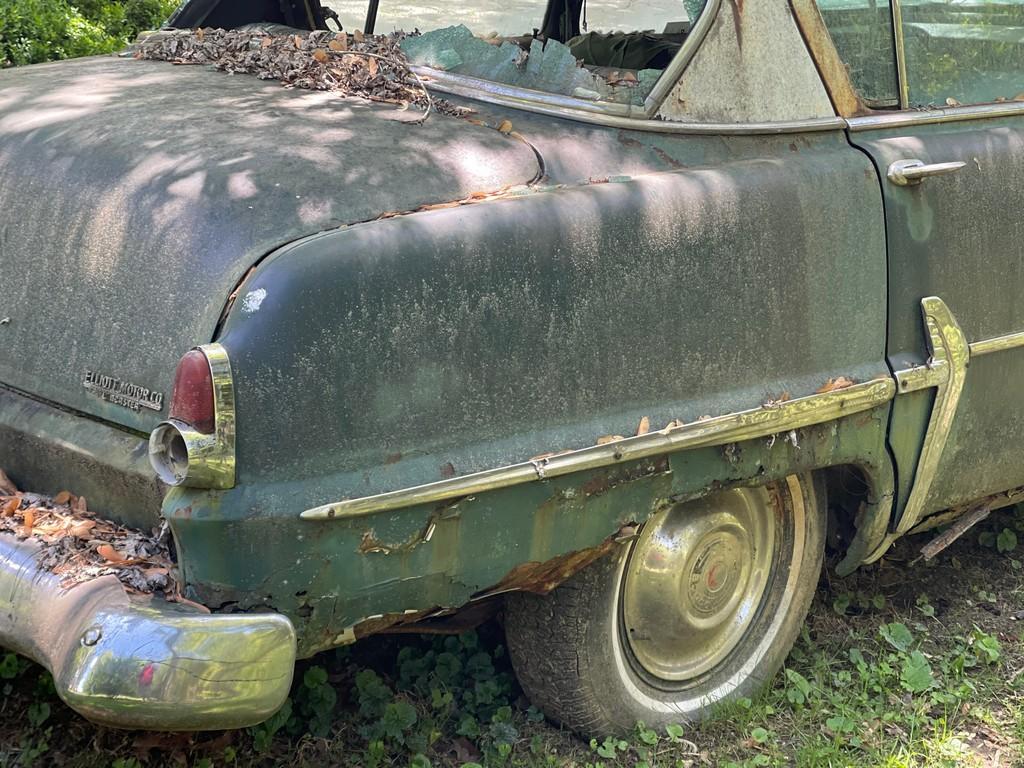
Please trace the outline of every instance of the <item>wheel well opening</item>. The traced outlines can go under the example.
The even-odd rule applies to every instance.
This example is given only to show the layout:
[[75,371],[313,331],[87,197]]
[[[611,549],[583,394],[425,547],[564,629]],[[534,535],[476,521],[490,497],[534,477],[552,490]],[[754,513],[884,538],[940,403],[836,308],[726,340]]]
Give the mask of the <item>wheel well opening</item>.
[[857,517],[864,505],[868,504],[872,494],[872,485],[867,474],[862,468],[855,465],[841,465],[827,468],[823,471],[826,493],[827,526],[826,545],[829,552],[839,554],[845,553],[857,532]]

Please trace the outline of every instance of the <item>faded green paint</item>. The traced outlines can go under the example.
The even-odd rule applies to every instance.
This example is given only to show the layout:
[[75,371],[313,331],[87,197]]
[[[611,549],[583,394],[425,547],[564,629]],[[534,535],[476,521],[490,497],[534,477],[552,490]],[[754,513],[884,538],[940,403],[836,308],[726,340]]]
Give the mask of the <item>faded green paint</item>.
[[[510,118],[530,147],[488,131],[480,144],[463,136],[457,146],[481,149],[479,163],[491,163],[496,152],[515,167],[524,149],[547,170],[544,184],[513,190],[500,199],[331,228],[274,251],[244,281],[217,337],[231,358],[237,410],[237,487],[227,491],[172,490],[164,502],[190,592],[209,605],[277,609],[296,621],[302,654],[342,642],[346,629],[371,616],[456,606],[497,585],[517,567],[599,547],[624,524],[642,521],[661,507],[719,488],[777,478],[793,472],[852,463],[862,468],[872,488],[848,562],[855,564],[879,545],[888,524],[894,480],[884,443],[889,407],[766,440],[698,450],[496,491],[438,506],[411,507],[352,520],[303,521],[300,512],[326,502],[401,488],[593,444],[601,435],[632,434],[645,415],[654,427],[757,407],[766,401],[811,395],[836,376],[864,382],[890,373],[885,359],[886,267],[882,197],[872,163],[839,132],[786,136],[683,136],[616,130],[475,105],[486,123]],[[464,124],[438,119],[445,137],[458,135]],[[209,339],[190,331],[175,354]],[[388,181],[415,187],[423,172]],[[344,214],[344,221],[374,218],[376,211]],[[215,88],[231,88],[216,75],[206,75]],[[300,98],[280,90],[274,100]]]
[[165,505],[186,575],[196,597],[214,606],[228,602],[247,608],[264,607],[283,612],[295,622],[303,656],[339,643],[344,630],[371,616],[459,606],[497,584],[523,562],[543,562],[564,554],[596,547],[626,524],[640,522],[665,506],[738,484],[763,483],[795,472],[851,463],[863,469],[873,486],[879,526],[866,519],[864,529],[875,537],[865,548],[877,546],[886,529],[892,480],[884,442],[889,407],[770,439],[684,452],[611,469],[593,471],[496,491],[444,505],[415,507],[354,519],[313,522],[254,509],[267,510],[269,489],[251,485],[228,492],[173,490]]
[[[926,296],[939,296],[956,318],[970,343],[1024,330],[1024,306],[1018,298],[1024,274],[1020,243],[1024,242],[1024,187],[1018,181],[1024,174],[1024,127],[1019,117],[1002,117],[852,133],[850,138],[871,156],[884,180],[887,167],[895,160],[915,158],[927,163],[963,161],[967,164],[954,174],[926,179],[919,185],[904,186],[883,182],[888,242],[889,323],[887,353],[892,368],[901,370],[924,362],[927,353],[919,302]],[[971,360],[955,417],[924,511],[927,515],[1024,484],[1024,464],[1020,461],[1019,438],[1024,431],[1024,398],[1017,383],[1024,374],[1024,347]],[[900,483],[897,513],[903,509],[916,466],[932,395],[932,391],[899,397],[894,408],[891,443]]]
[[0,467],[18,487],[42,493],[55,494],[67,488],[87,498],[91,510],[101,510],[132,526],[148,529],[156,525],[163,492],[149,465],[146,438],[43,403],[0,385]]

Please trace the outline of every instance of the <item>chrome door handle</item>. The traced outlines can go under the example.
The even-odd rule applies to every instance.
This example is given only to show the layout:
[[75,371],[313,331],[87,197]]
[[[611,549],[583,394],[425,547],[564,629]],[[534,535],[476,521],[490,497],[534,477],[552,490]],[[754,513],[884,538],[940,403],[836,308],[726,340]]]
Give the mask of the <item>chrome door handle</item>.
[[924,178],[946,174],[953,173],[964,167],[967,163],[960,161],[930,164],[926,164],[917,159],[906,159],[893,162],[887,170],[887,177],[892,183],[902,186],[919,184]]

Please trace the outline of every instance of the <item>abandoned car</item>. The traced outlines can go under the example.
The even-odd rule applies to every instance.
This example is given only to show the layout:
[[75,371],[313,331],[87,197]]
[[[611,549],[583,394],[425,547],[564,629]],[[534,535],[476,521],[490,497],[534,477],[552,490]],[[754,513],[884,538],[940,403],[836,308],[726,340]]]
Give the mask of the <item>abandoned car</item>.
[[[501,610],[512,659],[527,695],[553,719],[590,735],[698,718],[717,702],[748,695],[774,675],[798,633],[817,583],[827,537],[840,551],[840,575],[880,558],[897,537],[1015,501],[1023,482],[1024,311],[1024,5],[1010,0],[697,0],[628,4],[575,0],[425,9],[375,1],[327,10],[314,0],[191,0],[132,54],[25,67],[0,73],[0,465],[20,487],[50,494],[70,487],[110,520],[147,530],[167,522],[185,600],[135,594],[110,575],[69,588],[41,564],[35,536],[0,535],[0,642],[45,664],[65,702],[92,720],[121,726],[187,730],[246,726],[270,716],[287,697],[296,659],[384,632],[459,629]],[[287,50],[292,64],[254,63],[264,50]],[[357,96],[323,84],[363,76]]]

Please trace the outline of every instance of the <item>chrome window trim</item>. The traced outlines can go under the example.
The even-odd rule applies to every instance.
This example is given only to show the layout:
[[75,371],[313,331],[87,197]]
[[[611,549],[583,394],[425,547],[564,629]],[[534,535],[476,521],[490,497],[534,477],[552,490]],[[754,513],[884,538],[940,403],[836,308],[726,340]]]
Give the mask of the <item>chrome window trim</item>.
[[723,0],[706,0],[706,5],[691,29],[679,50],[645,99],[645,115],[651,119],[660,109],[672,88],[678,83],[680,77],[702,43],[716,20]]
[[909,109],[909,83],[906,66],[905,41],[900,0],[890,0],[890,7],[893,26],[893,31],[897,72],[899,105],[901,109]]
[[878,113],[866,116],[846,118],[846,122],[850,130],[854,132],[919,125],[1001,117],[1024,115],[1024,101],[1014,101],[979,105],[937,108],[930,110]]
[[744,135],[783,134],[835,130],[845,128],[847,123],[840,117],[811,118],[802,120],[755,123],[722,123],[678,122],[635,116],[640,108],[598,103],[501,84],[478,78],[415,67],[416,74],[431,78],[426,84],[431,90],[515,109],[602,126],[622,129],[666,133],[719,135],[723,134]]

